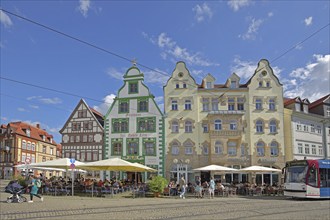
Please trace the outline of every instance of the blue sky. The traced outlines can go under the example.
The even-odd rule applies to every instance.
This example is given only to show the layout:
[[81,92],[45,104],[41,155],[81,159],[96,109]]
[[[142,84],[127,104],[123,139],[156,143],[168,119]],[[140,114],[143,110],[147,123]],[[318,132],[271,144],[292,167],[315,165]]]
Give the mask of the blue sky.
[[[52,134],[57,142],[61,141],[58,131],[64,124],[82,96],[91,107],[105,113],[123,82],[121,77],[132,64],[129,60],[136,59],[140,69],[145,75],[145,83],[155,96],[158,103],[163,110],[163,86],[169,77],[178,61],[184,61],[198,84],[205,75],[211,73],[216,79],[216,83],[224,83],[233,71],[241,77],[241,83],[245,83],[253,73],[260,59],[268,59],[275,72],[284,86],[285,96],[290,97],[299,96],[313,101],[329,93],[330,58],[329,35],[330,10],[329,1],[252,1],[248,0],[234,1],[78,1],[10,1],[2,0],[0,13],[1,31],[0,45],[1,53],[1,101],[1,124],[19,120],[35,124],[40,123],[42,127]],[[106,51],[87,45],[17,17],[18,15],[94,45]],[[60,93],[15,82],[9,80],[14,80],[64,92]],[[126,59],[110,54],[114,53]],[[162,72],[161,74],[150,69]]]

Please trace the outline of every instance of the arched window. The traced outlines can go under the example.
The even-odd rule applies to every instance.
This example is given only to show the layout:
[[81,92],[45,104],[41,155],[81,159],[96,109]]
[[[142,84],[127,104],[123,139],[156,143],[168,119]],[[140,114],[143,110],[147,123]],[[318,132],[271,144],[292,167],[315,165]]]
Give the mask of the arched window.
[[192,133],[192,122],[190,121],[186,121],[185,124],[185,133]]
[[202,150],[203,148],[203,153],[204,155],[208,155],[209,153],[209,148],[208,144],[204,144]]
[[185,143],[184,144],[185,154],[189,155],[193,154],[193,144],[189,141]]
[[232,120],[231,122],[230,120],[230,130],[237,130],[237,121],[236,120]]
[[179,153],[179,144],[177,142],[173,142],[171,148],[172,146],[172,155],[178,155]]
[[265,146],[264,142],[260,141],[257,143],[257,156],[265,156]]
[[179,131],[179,125],[177,121],[173,121],[172,123],[172,127],[171,130],[172,128],[172,133],[178,133]]
[[277,125],[276,120],[271,120],[269,123],[270,134],[271,133],[277,133]]
[[223,146],[221,142],[220,141],[216,141],[215,144],[215,154],[222,154],[223,152]]
[[215,130],[221,130],[222,128],[222,121],[220,119],[216,119],[214,123],[215,128],[214,126]]
[[256,123],[256,132],[259,133],[263,133],[263,121],[261,120],[257,120]]
[[270,155],[273,156],[278,156],[279,149],[278,148],[278,143],[276,141],[272,141],[274,142],[271,142],[270,147]]

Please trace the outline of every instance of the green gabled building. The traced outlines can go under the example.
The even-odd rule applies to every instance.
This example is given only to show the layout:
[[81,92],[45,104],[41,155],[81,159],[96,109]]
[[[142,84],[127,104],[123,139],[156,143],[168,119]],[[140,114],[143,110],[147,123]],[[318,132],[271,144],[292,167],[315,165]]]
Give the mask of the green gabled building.
[[[163,114],[157,105],[152,94],[144,83],[144,76],[136,66],[129,68],[124,76],[124,85],[119,89],[116,97],[110,108],[105,116],[105,136],[104,159],[114,158],[117,157],[132,162],[137,162],[158,170],[158,175],[164,176],[164,145],[164,119]],[[121,179],[135,180],[135,173],[119,173]],[[138,174],[138,181],[146,181],[150,174],[146,173]],[[107,171],[105,178],[110,178],[116,174]]]

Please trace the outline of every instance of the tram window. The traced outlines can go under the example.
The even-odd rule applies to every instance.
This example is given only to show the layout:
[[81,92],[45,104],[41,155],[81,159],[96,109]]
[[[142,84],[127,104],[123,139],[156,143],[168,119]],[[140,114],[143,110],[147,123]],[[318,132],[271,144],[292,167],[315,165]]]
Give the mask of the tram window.
[[317,170],[313,167],[311,168],[310,169],[308,175],[308,185],[312,186],[317,187]]
[[321,168],[320,171],[320,186],[321,188],[330,187],[330,169]]

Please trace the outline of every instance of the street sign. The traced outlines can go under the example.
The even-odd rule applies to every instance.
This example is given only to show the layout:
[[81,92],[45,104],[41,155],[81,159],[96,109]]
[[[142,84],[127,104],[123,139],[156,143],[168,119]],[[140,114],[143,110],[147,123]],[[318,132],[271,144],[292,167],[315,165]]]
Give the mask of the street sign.
[[75,169],[75,164],[71,164],[70,167],[71,169]]
[[70,161],[71,164],[74,164],[75,163],[75,159],[73,158],[71,158]]

